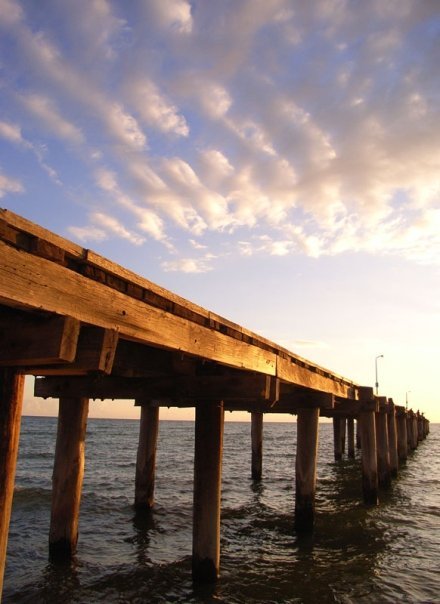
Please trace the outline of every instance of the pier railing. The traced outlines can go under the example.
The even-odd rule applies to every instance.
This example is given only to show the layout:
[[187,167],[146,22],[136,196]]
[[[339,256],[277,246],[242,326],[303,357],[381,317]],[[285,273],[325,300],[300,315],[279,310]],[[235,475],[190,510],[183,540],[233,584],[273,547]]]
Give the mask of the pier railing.
[[219,569],[221,462],[224,410],[250,411],[252,419],[252,477],[261,480],[263,417],[264,413],[288,413],[297,415],[297,435],[295,525],[299,532],[313,528],[319,415],[333,418],[335,458],[341,458],[347,431],[349,456],[355,456],[355,419],[361,452],[364,501],[377,504],[379,487],[386,487],[408,454],[429,433],[429,422],[420,414],[396,405],[390,399],[374,396],[372,388],[360,386],[228,320],[182,298],[92,252],[50,232],[6,210],[0,210],[0,386],[1,390],[0,489],[0,578],[3,574],[19,434],[24,375],[35,375],[35,396],[59,398],[59,421],[54,469],[50,538],[50,555],[71,555],[76,547],[84,458],[84,443],[89,399],[131,399],[141,407],[140,433],[135,484],[135,506],[148,509],[153,507],[155,456],[160,406],[196,407],[194,489],[193,565],[194,579],[216,579]]

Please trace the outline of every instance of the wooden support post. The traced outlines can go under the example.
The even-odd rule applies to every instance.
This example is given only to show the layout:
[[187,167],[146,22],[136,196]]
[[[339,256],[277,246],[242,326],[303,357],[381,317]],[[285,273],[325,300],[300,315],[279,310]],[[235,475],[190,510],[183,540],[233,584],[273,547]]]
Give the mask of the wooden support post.
[[424,437],[423,434],[423,418],[419,411],[418,411],[416,415],[417,415],[417,434],[418,442],[422,441]]
[[334,458],[336,462],[342,459],[342,438],[341,427],[342,429],[341,419],[338,417],[333,417],[333,424],[334,446]]
[[355,456],[355,444],[354,423],[354,419],[352,418],[347,418],[347,453],[349,458],[354,458]]
[[[378,478],[379,486],[384,487],[389,487],[391,483],[390,466],[390,460],[388,434],[386,404],[385,402],[381,401],[379,410],[376,414],[376,429],[377,451]],[[385,397],[379,397],[382,399]]]
[[340,423],[341,427],[340,429],[341,435],[341,451],[343,455],[345,452],[346,432],[346,419],[347,418],[344,417],[340,418]]
[[357,417],[356,422],[356,445],[357,449],[361,449],[361,434],[359,420]]
[[398,457],[401,462],[406,461],[408,454],[408,444],[407,425],[406,412],[403,407],[399,407],[396,412],[397,430],[397,437]]
[[14,488],[16,464],[18,451],[24,383],[24,376],[19,375],[11,368],[0,368],[0,598],[1,600],[10,519]]
[[252,478],[255,480],[261,480],[262,476],[262,461],[263,439],[263,413],[259,412],[251,412],[251,445],[252,449],[251,472]]
[[373,389],[368,387],[360,388],[359,396],[362,404],[359,420],[362,448],[362,477],[363,495],[365,503],[374,505],[378,503],[378,487],[377,456],[376,437],[375,416],[376,404],[373,393]]
[[66,398],[60,398],[57,436],[52,484],[52,503],[49,542],[49,550],[51,557],[69,557],[75,552],[78,535],[78,527],[81,493],[84,470],[85,450],[85,439],[89,402],[87,398]]
[[223,439],[223,427],[224,417],[223,402],[198,404],[196,408],[195,433],[194,486],[192,570],[193,580],[203,582],[213,582],[219,577],[220,545],[220,512],[221,490],[221,474]]
[[415,413],[411,409],[408,414],[408,425],[409,445],[411,450],[415,450],[418,444],[417,437],[417,421]]
[[318,445],[319,417],[320,411],[318,406],[317,408],[299,409],[297,417],[297,440],[296,463],[296,492],[295,515],[295,527],[298,532],[307,532],[313,529],[315,516],[315,504],[316,474]]
[[151,509],[154,504],[154,497],[156,454],[159,422],[159,407],[154,407],[147,404],[141,404],[141,409],[139,439],[137,454],[135,484],[135,508],[139,510]]
[[388,436],[389,450],[390,472],[391,477],[397,477],[399,464],[398,461],[397,429],[396,422],[396,410],[393,402],[390,398],[388,401],[388,413],[387,418]]

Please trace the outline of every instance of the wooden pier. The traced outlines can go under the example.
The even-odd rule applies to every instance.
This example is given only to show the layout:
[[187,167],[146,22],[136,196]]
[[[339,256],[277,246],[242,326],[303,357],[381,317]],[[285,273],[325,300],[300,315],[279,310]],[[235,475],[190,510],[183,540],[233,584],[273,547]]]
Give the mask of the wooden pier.
[[193,578],[198,581],[213,581],[218,577],[220,565],[220,505],[224,410],[251,412],[252,478],[260,480],[263,473],[263,414],[286,413],[297,415],[296,475],[295,526],[300,533],[314,529],[316,468],[319,416],[333,418],[336,460],[344,454],[347,433],[347,455],[355,457],[355,419],[360,450],[364,502],[376,505],[380,488],[387,488],[399,467],[429,432],[429,422],[423,415],[393,404],[391,399],[374,396],[372,388],[360,386],[158,286],[113,263],[6,210],[0,210],[0,390],[0,595],[2,586],[19,438],[24,375],[35,375],[35,396],[59,398],[58,434],[55,453],[49,546],[50,556],[72,556],[77,543],[89,399],[132,399],[141,409],[134,501],[135,508],[149,510],[154,504],[155,459],[160,406],[196,407],[195,436],[193,533]]

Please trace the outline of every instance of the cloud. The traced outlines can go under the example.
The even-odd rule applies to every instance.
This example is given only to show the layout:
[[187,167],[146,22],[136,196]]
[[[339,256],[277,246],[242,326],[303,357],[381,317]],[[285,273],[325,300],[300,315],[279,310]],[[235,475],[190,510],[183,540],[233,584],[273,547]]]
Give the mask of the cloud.
[[191,4],[185,0],[161,0],[161,3],[154,0],[145,0],[145,3],[156,22],[161,28],[165,28],[183,34],[189,34],[192,30]]
[[11,193],[22,193],[25,191],[24,187],[21,182],[4,174],[0,172],[0,198],[3,198],[6,194]]
[[1,137],[11,142],[15,143],[20,144],[24,142],[21,134],[21,130],[19,126],[15,124],[11,124],[6,122],[0,122],[0,137]]
[[182,258],[177,260],[169,261],[165,261],[161,263],[161,266],[165,272],[201,273],[208,272],[213,269],[210,263],[211,258],[209,257],[195,258]]
[[107,235],[105,231],[95,226],[81,227],[69,226],[67,230],[76,238],[82,242],[86,242],[91,241],[99,242],[107,239]]
[[43,121],[46,127],[59,137],[65,139],[70,142],[76,144],[81,144],[84,140],[81,130],[61,116],[54,102],[50,99],[44,96],[35,94],[25,96],[21,95],[21,100],[28,110],[34,114],[38,119]]
[[134,106],[138,114],[144,122],[148,126],[163,132],[185,137],[189,135],[189,127],[184,117],[178,113],[178,109],[160,92],[158,88],[152,81],[145,79],[133,79],[127,86],[127,92],[131,105]]

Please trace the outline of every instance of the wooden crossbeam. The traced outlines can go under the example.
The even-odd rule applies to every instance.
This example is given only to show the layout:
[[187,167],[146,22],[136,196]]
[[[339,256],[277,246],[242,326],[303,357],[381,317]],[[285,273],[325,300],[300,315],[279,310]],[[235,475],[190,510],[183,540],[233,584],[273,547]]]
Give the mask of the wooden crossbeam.
[[75,359],[80,328],[80,322],[74,318],[54,316],[50,317],[26,314],[0,307],[0,365],[6,366],[23,367],[71,362]]
[[135,399],[139,405],[146,400],[154,400],[168,404],[194,404],[199,401],[218,400],[266,401],[272,404],[274,395],[277,391],[275,378],[259,374],[244,373],[240,375],[216,376],[170,376],[166,378],[127,378],[111,376],[63,377],[47,377],[35,380],[35,395],[45,398],[59,398],[63,396],[105,399]]
[[76,356],[73,362],[67,364],[31,366],[26,367],[26,373],[37,376],[44,376],[61,375],[65,376],[84,375],[95,372],[110,374],[112,370],[118,341],[118,333],[114,330],[100,328],[92,326],[82,326],[80,332],[78,340]]

